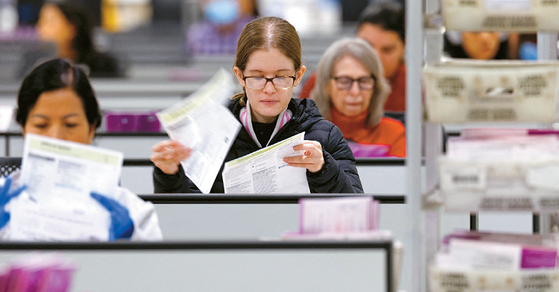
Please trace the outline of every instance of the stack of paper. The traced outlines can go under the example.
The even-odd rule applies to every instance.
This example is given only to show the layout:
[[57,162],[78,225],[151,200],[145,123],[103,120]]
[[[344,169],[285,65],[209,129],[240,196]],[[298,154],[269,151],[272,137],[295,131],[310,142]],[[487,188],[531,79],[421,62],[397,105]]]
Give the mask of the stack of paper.
[[348,141],[348,144],[353,153],[355,158],[362,158],[385,157],[389,157],[391,145],[379,144],[364,144],[352,142]]
[[514,270],[544,268],[557,268],[557,235],[521,235],[459,231],[445,237],[441,250],[436,259],[435,265],[441,268],[480,269]]
[[378,230],[380,204],[371,197],[349,197],[347,198],[317,199],[301,199],[299,203],[300,207],[300,228],[298,232],[288,232],[283,235],[284,238],[304,238],[315,239],[320,238],[343,239],[375,239],[382,240],[391,239],[391,233],[388,231],[382,231]]
[[448,139],[446,155],[439,158],[440,189],[444,199],[444,205],[448,210],[457,211],[502,210],[554,211],[559,205],[559,140],[557,134],[545,135],[540,131],[504,129],[472,129],[464,131],[462,137]]
[[[525,235],[458,231],[445,237],[440,251],[436,256],[435,260],[430,270],[430,280],[432,291],[547,291],[557,291],[559,287],[559,269],[557,269],[557,247],[558,239],[557,235]],[[536,286],[540,287],[535,290],[531,289]]]
[[70,290],[73,274],[76,268],[74,264],[65,260],[58,255],[43,255],[38,253],[22,257],[12,262],[8,266],[0,275],[0,292],[24,292],[33,291],[56,292],[65,292]]

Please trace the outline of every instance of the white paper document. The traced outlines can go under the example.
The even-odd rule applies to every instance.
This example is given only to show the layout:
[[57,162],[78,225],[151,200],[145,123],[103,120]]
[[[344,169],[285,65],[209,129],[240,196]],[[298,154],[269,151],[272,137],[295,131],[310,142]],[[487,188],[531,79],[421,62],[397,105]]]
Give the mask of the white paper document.
[[29,186],[26,191],[29,197],[16,200],[11,203],[11,217],[10,224],[12,240],[107,240],[110,217],[106,209],[89,195],[93,191],[111,198],[116,192],[121,173],[123,157],[122,153],[79,143],[49,138],[32,134],[26,134],[21,171],[20,184]]
[[91,202],[91,209],[85,210],[82,208],[72,206],[76,200],[70,200],[66,206],[53,204],[38,204],[33,202],[19,200],[11,205],[10,234],[10,239],[16,241],[108,241],[109,237],[110,214],[95,202]]
[[302,155],[304,151],[294,151],[293,147],[303,143],[304,139],[304,132],[303,132],[275,144],[232,161],[226,162],[222,173],[224,185],[225,193],[302,193],[310,193],[305,168],[288,166],[283,160],[284,157]]
[[229,110],[220,103],[225,99],[232,96],[234,91],[233,77],[222,68],[212,79],[201,88],[178,104],[157,113],[157,115],[169,137],[192,149],[192,155],[181,163],[187,177],[204,193],[209,193],[223,162],[241,127],[240,123]]
[[521,245],[504,243],[489,243],[471,240],[451,239],[449,245],[450,254],[445,259],[445,255],[441,256],[438,263],[443,267],[455,267],[481,269],[492,269],[507,270],[511,271],[520,269],[521,265],[522,248]]
[[339,233],[350,232],[363,232],[378,229],[379,213],[380,206],[378,202],[374,201],[372,197],[348,197],[350,198],[318,199],[313,198],[309,199],[301,199],[299,203],[300,207],[300,233],[305,234],[313,234],[327,232]]

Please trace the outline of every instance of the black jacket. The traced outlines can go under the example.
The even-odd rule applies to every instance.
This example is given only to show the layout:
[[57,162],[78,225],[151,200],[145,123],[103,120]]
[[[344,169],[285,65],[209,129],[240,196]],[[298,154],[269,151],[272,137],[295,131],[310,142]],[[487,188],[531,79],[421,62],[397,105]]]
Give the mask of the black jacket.
[[[270,141],[269,146],[301,132],[305,132],[305,140],[313,140],[321,143],[325,163],[322,169],[316,173],[307,172],[307,178],[311,192],[316,193],[362,193],[363,189],[357,171],[353,154],[341,132],[336,126],[322,117],[314,102],[310,99],[292,99],[287,107],[292,111],[293,116]],[[154,171],[154,183],[155,193],[181,193],[200,192],[192,182],[186,177],[182,168],[174,175],[167,175],[156,167]],[[260,149],[250,136],[244,127],[242,127],[235,141],[226,157],[225,162],[244,156]],[[211,189],[211,193],[224,193],[222,177],[223,164]],[[239,120],[239,114],[242,107],[236,99],[229,103],[229,108]]]

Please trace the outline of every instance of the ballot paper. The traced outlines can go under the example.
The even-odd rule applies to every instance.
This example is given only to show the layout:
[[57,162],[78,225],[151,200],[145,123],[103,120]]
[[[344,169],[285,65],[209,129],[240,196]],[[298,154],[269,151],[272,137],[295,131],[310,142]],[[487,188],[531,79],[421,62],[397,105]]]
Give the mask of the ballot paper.
[[110,213],[89,195],[93,191],[113,199],[116,193],[121,172],[123,157],[122,153],[97,147],[31,134],[26,134],[21,171],[20,184],[29,186],[26,191],[28,197],[24,196],[10,203],[11,215],[10,226],[12,240],[108,240],[108,233],[110,221]]
[[300,211],[299,214],[299,230],[296,232],[284,232],[281,236],[282,240],[391,240],[392,236],[391,232],[386,230],[378,230],[380,207],[380,203],[369,196],[356,196],[354,197],[324,198],[303,198],[299,200]]
[[110,216],[107,210],[100,206],[98,202],[91,199],[89,209],[84,209],[78,205],[81,203],[75,199],[69,199],[66,205],[54,204],[38,204],[32,201],[24,200],[18,200],[11,203],[10,210],[11,214],[10,225],[10,240],[15,241],[109,241],[109,228],[111,220]]
[[488,269],[507,270],[512,271],[521,269],[556,268],[557,253],[557,249],[551,247],[528,245],[524,245],[512,243],[491,242],[454,238],[450,238],[448,245],[448,252],[437,254],[436,263],[439,267],[471,269]]
[[222,100],[233,95],[234,85],[231,75],[222,68],[214,77],[198,90],[178,104],[157,113],[158,118],[171,139],[177,140],[182,144],[192,149],[191,156],[181,162],[186,176],[204,193],[209,193],[223,162],[241,127],[240,123],[229,110],[221,104]]
[[224,169],[222,173],[225,191],[225,193],[310,193],[305,168],[288,166],[283,160],[284,157],[297,156],[303,155],[303,151],[294,151],[293,147],[303,143],[304,139],[304,132],[303,132],[282,141],[237,159],[225,163]]
[[0,291],[4,292],[8,291],[13,292],[33,291],[54,292],[66,292],[71,290],[73,274],[78,268],[77,264],[72,260],[67,260],[59,253],[44,254],[39,251],[19,256],[4,263],[3,267],[0,271]]
[[488,138],[451,138],[447,140],[446,157],[456,160],[479,161],[493,161],[497,160],[520,161],[553,160],[559,159],[559,138],[555,135],[526,135],[522,136],[518,135],[516,136],[496,136]]

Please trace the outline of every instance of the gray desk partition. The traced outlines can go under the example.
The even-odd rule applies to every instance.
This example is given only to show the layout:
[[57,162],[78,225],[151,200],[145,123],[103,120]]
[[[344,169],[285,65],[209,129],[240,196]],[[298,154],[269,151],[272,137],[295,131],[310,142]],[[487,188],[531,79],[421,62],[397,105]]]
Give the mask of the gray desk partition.
[[23,251],[56,251],[65,257],[74,260],[79,266],[73,282],[72,291],[101,291],[105,292],[120,291],[237,291],[241,292],[278,291],[385,291],[392,292],[392,241],[373,242],[369,241],[350,242],[346,241],[299,242],[287,241],[234,240],[236,241],[194,241],[141,243],[129,242],[99,243],[0,243],[0,261],[6,261]]
[[[127,80],[95,79],[91,81],[101,108],[105,110],[144,110],[163,109],[171,106],[190,94],[200,87],[204,83],[201,81],[197,82],[173,81],[159,81],[153,82],[142,80]],[[15,106],[17,94],[20,85],[15,83],[9,84],[0,84],[0,104]]]
[[[98,132],[94,140],[93,144],[98,146],[123,152],[126,160],[133,161],[137,161],[133,164],[128,164],[123,173],[121,182],[122,186],[128,188],[136,193],[148,193],[153,192],[153,186],[151,176],[152,171],[149,159],[151,155],[151,147],[160,141],[168,139],[168,136],[164,133],[108,133]],[[399,195],[405,193],[405,160],[401,158],[376,158],[372,159],[358,159],[357,164],[358,170],[361,177],[365,192],[373,194],[394,194]],[[4,149],[5,156],[21,157],[23,149],[23,140],[20,132],[8,132],[6,133],[0,133],[0,150]]]
[[[97,132],[92,144],[101,147],[117,151],[124,152],[125,158],[134,159],[148,159],[151,154],[151,147],[157,143],[164,140],[169,139],[167,133],[135,133],[131,132],[123,133],[119,133]],[[0,133],[0,138],[2,143],[0,143],[5,156],[21,157],[23,152],[23,138],[21,132],[10,132]]]

